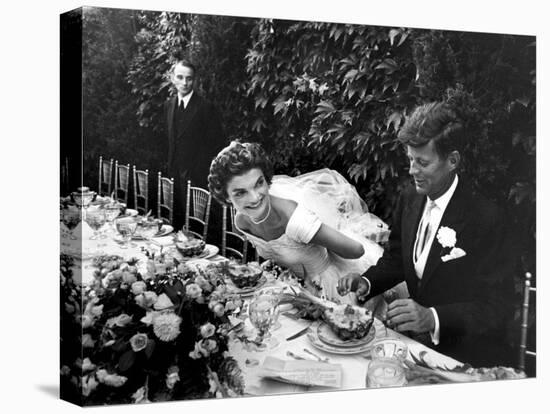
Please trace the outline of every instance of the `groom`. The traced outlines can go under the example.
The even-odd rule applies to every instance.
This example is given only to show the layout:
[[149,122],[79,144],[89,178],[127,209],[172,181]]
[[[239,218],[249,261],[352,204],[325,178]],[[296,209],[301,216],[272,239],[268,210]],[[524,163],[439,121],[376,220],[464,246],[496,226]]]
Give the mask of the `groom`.
[[340,279],[338,288],[341,295],[354,290],[361,301],[384,292],[405,279],[411,298],[396,300],[389,305],[387,315],[388,325],[399,332],[406,333],[440,352],[475,366],[512,365],[510,348],[506,342],[506,322],[511,316],[511,298],[513,294],[513,253],[508,250],[504,221],[498,207],[480,195],[474,195],[465,178],[457,175],[464,143],[464,132],[462,123],[445,103],[431,103],[417,107],[406,121],[398,136],[399,141],[404,144],[409,162],[409,173],[414,178],[415,190],[402,193],[394,215],[389,247],[377,263],[362,275],[352,274]]

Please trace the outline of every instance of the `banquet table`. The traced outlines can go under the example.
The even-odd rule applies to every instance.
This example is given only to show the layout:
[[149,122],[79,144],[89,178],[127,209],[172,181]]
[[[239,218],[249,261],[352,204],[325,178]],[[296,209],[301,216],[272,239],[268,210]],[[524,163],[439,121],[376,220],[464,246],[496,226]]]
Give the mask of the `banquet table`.
[[[291,340],[286,339],[311,325],[312,321],[290,317],[284,311],[279,316],[280,328],[270,331],[279,343],[275,348],[260,351],[248,346],[240,340],[231,341],[228,345],[230,355],[238,362],[244,378],[245,388],[244,392],[248,395],[266,395],[296,393],[313,391],[365,389],[367,371],[370,363],[369,350],[354,355],[339,355],[323,351],[313,346],[307,334]],[[266,378],[262,375],[262,366],[268,356],[289,360],[288,351],[312,361],[317,360],[303,349],[307,349],[322,358],[328,358],[328,363],[340,365],[342,369],[341,387],[337,388],[297,385]],[[75,279],[84,285],[93,280],[93,273],[95,269],[91,264],[91,258],[98,254],[120,255],[125,259],[135,258],[142,259],[138,263],[138,269],[146,263],[146,257],[142,247],[147,246],[147,241],[133,240],[134,246],[124,249],[113,240],[112,233],[108,238],[97,240],[89,240],[93,232],[86,222],[81,222],[73,233],[80,235],[81,239],[73,240],[62,238],[61,247],[62,252],[82,250],[83,261],[77,261],[74,270]],[[375,336],[374,341],[381,338],[397,338],[406,344],[410,353],[418,356],[422,351],[426,351],[425,360],[439,366],[445,366],[451,369],[462,364],[455,360],[437,352],[414,340],[385,327],[378,319],[374,320]],[[159,249],[161,245],[168,250],[172,244],[172,236],[157,237],[147,248]],[[241,332],[251,338],[255,336],[255,331],[247,317]],[[285,283],[268,275],[264,287],[284,287]],[[227,259],[222,256],[217,254],[208,259],[208,263]],[[190,264],[206,263],[205,259],[187,261]],[[232,322],[236,324],[242,320],[235,318]],[[250,297],[243,297],[247,305]]]

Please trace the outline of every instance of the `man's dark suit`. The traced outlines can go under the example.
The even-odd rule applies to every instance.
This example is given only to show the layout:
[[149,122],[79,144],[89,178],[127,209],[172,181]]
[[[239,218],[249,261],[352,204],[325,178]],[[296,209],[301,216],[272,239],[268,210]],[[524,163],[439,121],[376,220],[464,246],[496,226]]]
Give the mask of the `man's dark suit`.
[[[175,179],[174,222],[177,228],[181,228],[184,223],[186,190],[187,186],[187,180],[191,179],[192,185],[207,189],[207,178],[211,161],[225,144],[225,138],[219,114],[214,106],[198,95],[195,90],[185,109],[181,113],[177,106],[178,98],[174,97],[165,103],[164,111],[167,129],[168,145],[168,154],[167,167],[169,176]],[[218,223],[217,217],[218,213],[215,202],[213,202],[209,235],[221,232],[221,228],[214,229]]]
[[434,307],[437,312],[440,324],[440,343],[436,346],[430,345],[438,351],[475,366],[511,365],[510,350],[506,342],[506,321],[511,316],[513,288],[513,252],[509,252],[506,227],[502,216],[496,206],[481,196],[475,196],[461,178],[439,224],[456,230],[456,246],[466,251],[466,256],[445,262],[441,260],[443,246],[434,238],[422,278],[417,277],[413,263],[413,250],[418,226],[427,196],[417,194],[414,190],[403,193],[395,211],[389,247],[377,264],[369,269],[365,275],[371,283],[370,297],[379,294],[405,279],[412,299],[424,307]]

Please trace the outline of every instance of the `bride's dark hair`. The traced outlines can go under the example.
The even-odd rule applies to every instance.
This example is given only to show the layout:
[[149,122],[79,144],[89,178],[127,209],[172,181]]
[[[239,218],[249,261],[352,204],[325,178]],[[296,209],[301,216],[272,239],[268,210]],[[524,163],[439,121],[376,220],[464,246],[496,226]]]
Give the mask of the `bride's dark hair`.
[[261,169],[268,184],[270,184],[273,176],[273,166],[262,147],[257,143],[242,143],[238,141],[232,141],[229,145],[222,150],[213,160],[210,166],[210,172],[208,178],[208,187],[213,197],[219,202],[223,204],[227,203],[228,196],[227,191],[227,184],[233,177],[244,174],[254,168]]

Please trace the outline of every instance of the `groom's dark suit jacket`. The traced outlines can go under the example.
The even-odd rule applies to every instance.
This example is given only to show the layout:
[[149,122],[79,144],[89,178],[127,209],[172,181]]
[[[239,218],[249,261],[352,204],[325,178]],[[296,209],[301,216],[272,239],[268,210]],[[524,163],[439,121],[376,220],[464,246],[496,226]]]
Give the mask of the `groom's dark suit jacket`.
[[[177,105],[178,101],[177,97],[172,98],[165,103],[164,110],[167,130],[168,146],[167,167],[169,176],[175,179],[175,191],[174,222],[179,229],[182,225],[185,212],[185,200],[187,180],[191,179],[192,185],[207,189],[207,178],[211,161],[215,156],[225,145],[225,137],[219,113],[213,105],[200,96],[194,91],[183,113],[178,112]],[[217,215],[213,211],[212,219],[216,221]],[[212,203],[214,210],[216,204]]]
[[512,312],[514,253],[509,248],[509,237],[503,216],[497,207],[482,196],[474,195],[461,177],[441,220],[440,227],[445,226],[456,231],[456,246],[466,251],[466,256],[445,262],[441,260],[443,253],[441,244],[434,238],[422,278],[416,276],[413,261],[413,249],[417,230],[427,196],[420,195],[413,189],[403,193],[395,210],[389,246],[377,264],[369,269],[365,275],[371,282],[370,297],[379,294],[402,281],[406,281],[411,298],[422,306],[435,308],[440,322],[440,342],[438,346],[427,343],[438,351],[475,366],[512,365],[510,348],[506,341],[506,323]]

